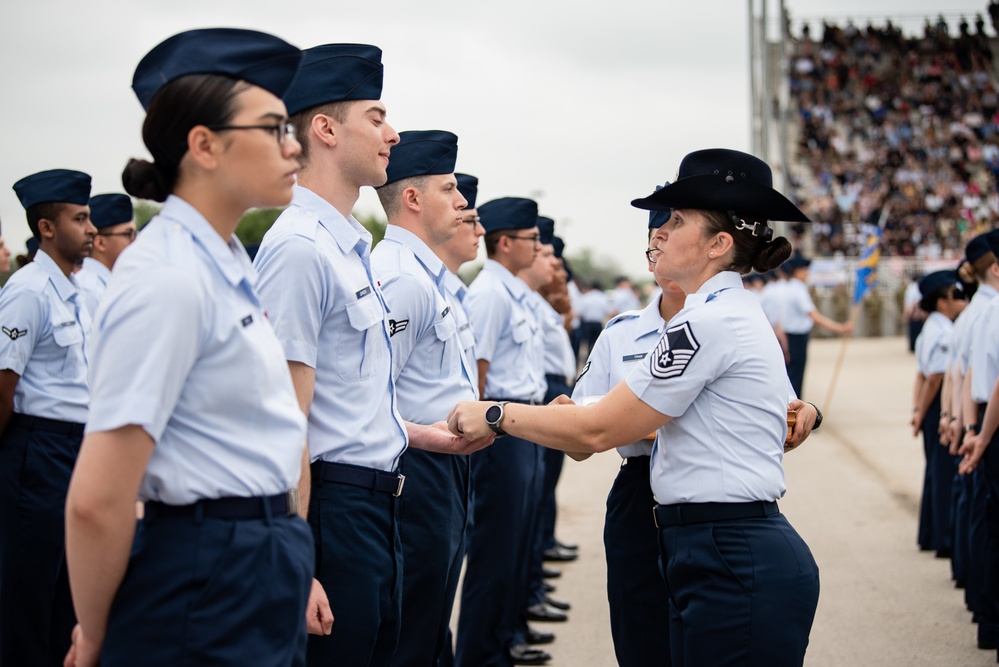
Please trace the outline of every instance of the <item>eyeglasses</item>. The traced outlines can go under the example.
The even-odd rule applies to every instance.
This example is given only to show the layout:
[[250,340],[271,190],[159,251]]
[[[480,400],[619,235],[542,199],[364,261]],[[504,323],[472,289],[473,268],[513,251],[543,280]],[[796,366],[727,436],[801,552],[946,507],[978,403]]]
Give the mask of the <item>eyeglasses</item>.
[[137,235],[137,230],[132,229],[127,231],[121,232],[98,232],[98,234],[96,235],[108,237],[113,236],[121,236],[126,237],[130,240],[134,240]]
[[286,120],[273,125],[216,125],[206,126],[211,130],[216,132],[232,130],[245,130],[258,129],[273,132],[279,145],[283,145],[287,139],[297,139],[297,133],[294,125]]
[[481,218],[477,215],[469,218],[462,218],[461,222],[469,224],[473,226],[481,222]]
[[509,234],[508,233],[507,238],[513,239],[524,240],[528,240],[534,243],[539,243],[540,239],[540,234],[535,234],[527,236],[521,236]]
[[659,248],[650,248],[645,251],[645,255],[648,262],[654,264],[657,258],[662,252]]

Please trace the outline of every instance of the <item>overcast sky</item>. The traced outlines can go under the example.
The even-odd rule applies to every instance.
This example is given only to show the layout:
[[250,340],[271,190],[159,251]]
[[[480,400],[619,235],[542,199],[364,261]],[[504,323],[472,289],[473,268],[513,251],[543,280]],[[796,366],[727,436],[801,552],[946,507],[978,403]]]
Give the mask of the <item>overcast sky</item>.
[[[146,156],[140,134],[143,113],[129,86],[136,63],[157,43],[182,30],[200,27],[246,27],[271,32],[303,48],[330,42],[370,43],[382,47],[385,67],[384,101],[395,129],[447,129],[459,136],[458,170],[480,177],[479,203],[499,196],[531,196],[539,201],[541,213],[557,219],[556,232],[565,239],[569,256],[585,247],[617,261],[625,271],[642,276],[646,214],[629,206],[631,199],[649,194],[657,183],[673,178],[682,156],[695,149],[714,147],[750,149],[747,18],[746,0],[621,0],[589,4],[534,0],[494,2],[385,0],[377,2],[226,0],[6,0],[0,7],[0,215],[7,244],[20,253],[29,234],[22,209],[10,186],[21,177],[47,168],[72,168],[92,174],[94,193],[121,191],[120,171],[130,156]],[[887,15],[913,26],[925,15],[968,13],[969,20],[988,3],[965,0],[786,0],[793,19],[858,16],[858,23]],[[355,210],[366,213],[382,213],[374,192],[366,188]]]

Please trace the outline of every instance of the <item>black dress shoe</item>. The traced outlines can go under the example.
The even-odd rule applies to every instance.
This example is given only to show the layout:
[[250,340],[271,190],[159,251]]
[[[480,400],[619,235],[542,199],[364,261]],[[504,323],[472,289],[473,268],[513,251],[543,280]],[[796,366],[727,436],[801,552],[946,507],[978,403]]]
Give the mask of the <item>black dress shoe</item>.
[[526,644],[518,644],[510,647],[509,652],[510,658],[514,664],[527,665],[544,665],[551,659],[551,655],[543,650],[534,648]]
[[570,603],[565,601],[555,599],[545,594],[544,598],[544,602],[551,606],[555,608],[563,611],[567,611],[571,609]]
[[559,578],[562,574],[560,570],[553,568],[543,567],[542,572],[544,579],[550,579]]
[[562,542],[556,539],[555,544],[556,546],[565,550],[574,551],[574,552],[579,550],[579,546],[578,544]]
[[547,594],[555,591],[556,587],[552,584],[547,581],[543,581],[543,592]]
[[525,640],[527,644],[534,645],[542,645],[554,642],[556,637],[554,633],[542,631],[536,629],[528,625],[527,627]]
[[561,611],[543,602],[528,606],[526,611],[527,619],[531,621],[550,622],[563,622],[568,619],[567,615]]
[[557,546],[543,551],[543,558],[545,561],[564,562],[573,561],[578,558],[578,553],[560,548]]

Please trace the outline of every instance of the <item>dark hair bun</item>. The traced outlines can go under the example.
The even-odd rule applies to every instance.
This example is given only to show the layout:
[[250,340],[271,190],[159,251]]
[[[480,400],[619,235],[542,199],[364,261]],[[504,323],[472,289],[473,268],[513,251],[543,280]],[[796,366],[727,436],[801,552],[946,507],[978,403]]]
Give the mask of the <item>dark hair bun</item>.
[[775,269],[788,259],[792,253],[792,247],[789,241],[784,237],[777,237],[770,242],[762,246],[759,252],[753,260],[753,269],[761,273]]
[[172,186],[169,179],[156,165],[145,160],[131,158],[122,172],[122,183],[127,193],[137,198],[151,200],[159,202],[164,202],[170,193]]
[[959,266],[957,273],[961,281],[968,284],[976,284],[978,281],[975,268],[970,262],[964,262]]

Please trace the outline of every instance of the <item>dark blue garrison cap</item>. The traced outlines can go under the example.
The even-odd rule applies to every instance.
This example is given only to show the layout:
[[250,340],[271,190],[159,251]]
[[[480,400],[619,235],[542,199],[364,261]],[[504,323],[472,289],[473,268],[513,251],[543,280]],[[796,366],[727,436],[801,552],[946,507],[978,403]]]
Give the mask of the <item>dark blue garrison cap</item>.
[[456,173],[457,186],[459,191],[468,203],[466,207],[466,210],[475,208],[475,204],[477,193],[478,179],[474,176],[461,173]]
[[94,196],[90,199],[91,221],[95,227],[100,229],[132,221],[134,216],[132,200],[129,196],[122,194],[103,194]]
[[536,202],[530,199],[515,197],[506,197],[490,201],[477,208],[481,221],[486,233],[507,230],[533,229],[537,224],[538,212]]
[[553,244],[554,232],[554,227],[555,221],[549,217],[543,216],[538,216],[536,224],[539,230],[540,237],[539,240],[541,244],[549,245]]
[[212,28],[186,31],[170,37],[152,49],[140,62],[133,77],[132,87],[144,109],[148,109],[154,96],[163,86],[180,77],[193,74],[217,74],[239,79],[260,87],[279,97],[283,96],[295,75],[303,53],[297,48],[275,36],[253,30],[224,28]]
[[986,236],[989,247],[994,255],[999,259],[999,229],[995,229],[985,235]]
[[400,142],[391,148],[386,185],[404,179],[413,177],[454,173],[458,148],[456,135],[450,132],[437,130],[400,132]]
[[988,240],[988,233],[981,234],[973,238],[966,246],[966,258],[971,264],[975,262],[991,250]]
[[931,273],[923,277],[918,284],[921,293],[924,297],[931,294],[938,289],[957,285],[958,281],[956,270],[943,270]]
[[26,209],[36,204],[42,203],[57,202],[87,205],[90,197],[91,177],[87,174],[77,171],[62,169],[54,169],[36,173],[21,179],[14,184],[13,188],[22,205]]
[[383,66],[381,62],[382,51],[376,46],[353,44],[329,44],[306,49],[297,74],[291,86],[283,96],[289,116],[313,107],[333,102],[359,100],[378,100],[381,96],[383,80]]
[[783,263],[780,268],[789,275],[796,269],[801,268],[806,268],[810,266],[811,262],[812,261],[800,255],[794,255]]
[[554,248],[554,257],[561,259],[564,252],[565,245],[563,240],[559,236],[554,236],[552,240],[552,244]]
[[[671,209],[666,209],[664,210],[654,210],[650,211],[648,225],[648,229],[657,229],[667,222],[671,216]],[[656,192],[669,185],[669,181],[666,181],[665,186],[656,186]]]

